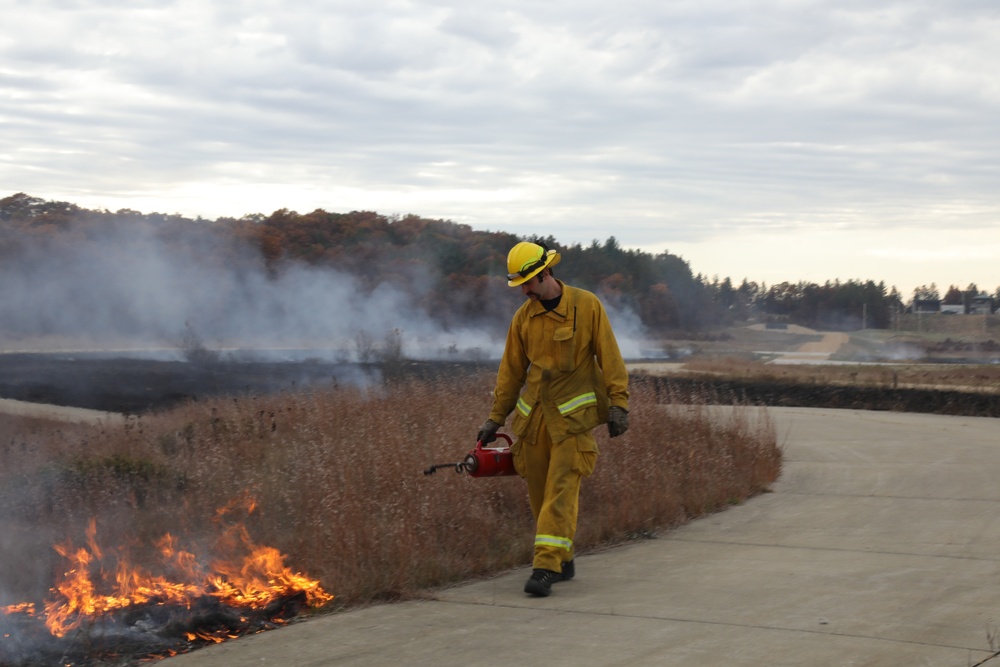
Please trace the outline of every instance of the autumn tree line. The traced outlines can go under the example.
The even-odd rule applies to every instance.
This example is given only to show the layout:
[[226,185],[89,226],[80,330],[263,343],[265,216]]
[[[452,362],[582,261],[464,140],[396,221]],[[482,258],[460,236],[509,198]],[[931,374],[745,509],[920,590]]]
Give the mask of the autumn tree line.
[[[895,314],[907,308],[903,296],[895,289],[874,281],[786,282],[770,286],[745,279],[739,282],[694,273],[686,260],[667,252],[656,254],[623,248],[614,236],[588,244],[563,244],[554,236],[522,238],[506,232],[478,231],[467,225],[414,215],[389,216],[367,211],[336,213],[320,209],[304,214],[284,209],[270,213],[212,220],[129,210],[88,210],[68,202],[50,201],[20,193],[0,199],[0,268],[9,276],[31,271],[36,259],[52,254],[88,251],[110,264],[129,261],[141,244],[157,243],[175,261],[201,267],[210,265],[234,278],[227,289],[237,289],[241,276],[260,273],[274,279],[295,266],[333,269],[353,277],[362,292],[373,293],[386,284],[406,294],[409,302],[445,327],[484,325],[503,327],[523,296],[505,285],[505,260],[508,249],[520,240],[539,240],[562,253],[563,261],[554,271],[559,278],[600,295],[611,310],[632,312],[650,333],[694,332],[754,320],[774,320],[823,329],[889,328]],[[5,277],[0,299],[10,301],[17,283]],[[922,297],[938,291],[934,285],[920,288]],[[955,299],[964,291],[954,286],[946,296]],[[66,285],[66,289],[81,289],[80,285]]]

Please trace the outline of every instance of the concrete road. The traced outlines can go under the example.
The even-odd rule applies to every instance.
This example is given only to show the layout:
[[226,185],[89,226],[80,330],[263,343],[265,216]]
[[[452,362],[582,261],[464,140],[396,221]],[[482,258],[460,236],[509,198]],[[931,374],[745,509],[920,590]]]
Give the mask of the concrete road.
[[1000,667],[996,637],[1000,623],[1000,420],[895,413],[771,408],[785,452],[784,474],[770,493],[645,542],[578,557],[576,580],[557,584],[550,598],[529,598],[521,591],[528,569],[436,592],[431,600],[387,605],[313,619],[169,659],[169,667],[372,665],[455,666],[567,665],[764,666],[870,666]]

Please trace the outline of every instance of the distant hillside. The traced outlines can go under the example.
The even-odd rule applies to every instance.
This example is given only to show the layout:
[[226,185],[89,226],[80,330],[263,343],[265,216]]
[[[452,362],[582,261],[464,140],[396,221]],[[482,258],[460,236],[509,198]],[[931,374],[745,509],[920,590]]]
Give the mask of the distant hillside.
[[[506,252],[522,237],[414,215],[388,216],[368,211],[300,213],[288,210],[213,220],[127,210],[93,210],[19,193],[0,200],[0,334],[7,336],[81,336],[169,341],[199,336],[208,344],[252,340],[304,344],[404,335],[408,345],[448,349],[496,345],[522,295],[508,288],[504,278]],[[902,296],[882,283],[867,281],[763,284],[697,275],[684,259],[666,252],[655,255],[621,247],[615,237],[567,246],[553,236],[527,238],[543,241],[564,255],[556,276],[600,295],[617,322],[645,339],[660,340],[752,321],[795,323],[826,331],[892,327],[905,309]]]
[[[508,233],[478,231],[449,221],[353,211],[348,213],[275,211],[271,214],[209,220],[127,210],[96,211],[19,194],[0,200],[0,278],[4,287],[0,310],[0,326],[7,335],[73,335],[143,337],[153,340],[178,340],[193,330],[207,341],[264,338],[268,340],[354,338],[362,332],[378,339],[396,330],[427,339],[444,332],[493,331],[502,336],[511,314],[524,297],[505,285],[505,256],[510,247],[521,239]],[[601,293],[609,308],[654,331],[702,326],[713,309],[712,295],[681,258],[665,253],[657,256],[621,248],[613,237],[587,246],[561,244],[549,236],[544,241],[564,254],[556,275],[573,284]]]

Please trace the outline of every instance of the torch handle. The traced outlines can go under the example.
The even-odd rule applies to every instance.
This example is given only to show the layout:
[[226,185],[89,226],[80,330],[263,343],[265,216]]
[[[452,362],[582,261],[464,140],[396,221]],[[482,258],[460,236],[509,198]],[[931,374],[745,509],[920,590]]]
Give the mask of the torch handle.
[[[504,433],[497,433],[496,435],[498,439],[502,439],[506,441],[506,447],[509,448],[512,444],[512,438],[508,434]],[[477,449],[490,449],[491,447],[484,446],[484,444],[480,439],[477,443]],[[492,447],[494,449],[496,448]]]

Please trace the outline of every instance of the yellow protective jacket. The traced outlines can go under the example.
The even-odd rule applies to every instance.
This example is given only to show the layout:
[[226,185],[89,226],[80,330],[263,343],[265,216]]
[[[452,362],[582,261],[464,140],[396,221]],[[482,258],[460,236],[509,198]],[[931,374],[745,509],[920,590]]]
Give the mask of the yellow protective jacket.
[[595,295],[587,291],[567,286],[560,281],[562,295],[558,307],[549,312],[537,301],[527,300],[514,314],[508,331],[504,353],[499,367],[490,419],[502,425],[510,413],[515,412],[512,429],[517,436],[524,437],[539,414],[543,417],[552,441],[558,442],[571,435],[586,432],[607,421],[609,405],[628,409],[627,371],[604,307]]

